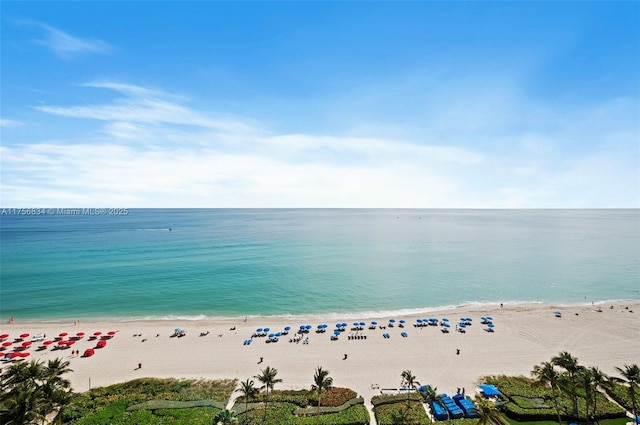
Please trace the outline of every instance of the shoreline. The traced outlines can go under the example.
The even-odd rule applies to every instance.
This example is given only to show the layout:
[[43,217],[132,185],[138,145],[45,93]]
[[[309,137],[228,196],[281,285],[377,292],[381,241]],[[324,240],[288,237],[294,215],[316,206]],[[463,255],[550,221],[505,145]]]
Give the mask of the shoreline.
[[[471,395],[479,378],[489,375],[529,375],[533,367],[563,351],[569,351],[584,366],[598,366],[604,373],[615,374],[615,368],[640,359],[640,319],[640,300],[597,305],[561,306],[553,304],[524,304],[493,307],[472,305],[444,310],[425,316],[451,319],[451,331],[443,334],[440,326],[413,327],[417,319],[426,315],[392,316],[407,321],[404,328],[387,326],[389,317],[377,317],[378,327],[357,332],[367,338],[349,339],[351,322],[363,320],[359,317],[341,320],[348,323],[347,331],[336,341],[330,340],[336,322],[326,319],[321,321],[299,316],[286,318],[262,317],[257,318],[191,321],[181,320],[135,321],[128,322],[94,321],[43,323],[16,322],[2,327],[1,333],[9,333],[9,342],[22,333],[44,333],[50,338],[63,332],[70,334],[115,331],[115,336],[91,357],[71,356],[71,350],[82,352],[96,345],[85,336],[68,349],[37,351],[38,343],[34,343],[28,358],[44,361],[58,357],[68,360],[73,371],[68,376],[75,392],[83,392],[91,388],[110,385],[144,377],[187,379],[235,379],[242,381],[259,373],[266,366],[274,367],[283,381],[277,389],[297,389],[311,387],[314,369],[319,365],[330,372],[335,386],[351,388],[367,400],[380,393],[380,388],[399,388],[402,370],[411,370],[421,384],[430,384],[440,392],[455,393],[456,388],[466,388]],[[267,326],[275,333],[290,325],[292,332],[275,343],[265,343],[266,337],[251,337],[257,328]],[[309,344],[288,342],[302,323],[312,325]],[[461,316],[475,319],[465,333],[455,332],[454,325]],[[490,334],[480,322],[480,317],[492,315],[496,330]],[[181,338],[170,337],[175,328],[186,329],[186,335]],[[328,324],[327,333],[315,334],[316,326],[322,323]],[[555,317],[554,310],[563,310],[562,318]]]
[[[469,301],[454,305],[447,305],[428,307],[392,310],[367,310],[359,312],[335,312],[300,314],[248,315],[242,314],[209,316],[205,314],[190,315],[142,316],[68,316],[41,318],[14,318],[13,326],[18,323],[25,324],[61,324],[79,321],[86,323],[146,323],[174,321],[197,322],[233,322],[258,320],[287,321],[291,320],[312,321],[355,320],[370,320],[421,315],[425,315],[461,309],[499,309],[502,305],[506,308],[530,308],[543,307],[556,308],[601,307],[610,305],[635,304],[640,303],[640,299],[608,299],[608,300],[572,302],[526,301],[483,302]],[[4,324],[8,325],[7,318],[3,318]]]

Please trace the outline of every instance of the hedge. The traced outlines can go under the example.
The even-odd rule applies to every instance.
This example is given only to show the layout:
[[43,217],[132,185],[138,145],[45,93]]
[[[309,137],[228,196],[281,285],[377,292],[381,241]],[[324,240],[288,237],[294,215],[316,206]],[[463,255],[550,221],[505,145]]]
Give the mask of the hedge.
[[[324,414],[339,413],[359,404],[364,404],[364,400],[361,396],[350,400],[346,402],[339,406],[333,407],[320,407],[319,411],[321,415]],[[293,411],[294,415],[299,416],[308,416],[315,415],[319,412],[317,407],[306,407],[304,408],[298,408]]]

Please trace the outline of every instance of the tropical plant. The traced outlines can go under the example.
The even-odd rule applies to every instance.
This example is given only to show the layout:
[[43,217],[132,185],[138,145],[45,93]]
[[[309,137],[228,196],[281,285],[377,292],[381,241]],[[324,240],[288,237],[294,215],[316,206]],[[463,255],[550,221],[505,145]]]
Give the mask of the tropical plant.
[[480,396],[476,396],[476,403],[478,412],[480,417],[476,425],[486,425],[490,423],[501,424],[505,423],[502,417],[495,404],[491,402]]
[[277,374],[277,369],[268,366],[264,369],[263,369],[259,375],[253,376],[261,382],[266,390],[265,399],[264,398],[265,403],[264,422],[265,424],[267,421],[267,412],[268,404],[269,390],[273,390],[276,383],[282,382],[282,379],[276,378]]
[[613,380],[627,385],[628,391],[631,401],[633,415],[635,423],[640,423],[638,420],[638,412],[636,406],[636,392],[640,386],[640,367],[635,364],[629,365],[625,364],[623,368],[615,367],[616,371],[621,374],[623,378],[614,377]]
[[559,353],[559,355],[552,358],[552,363],[557,366],[561,367],[567,371],[567,376],[562,376],[559,382],[559,387],[568,395],[572,402],[573,416],[577,420],[579,415],[578,410],[577,375],[581,368],[578,364],[578,359],[566,351]]
[[[419,383],[416,379],[416,376],[412,374],[411,370],[404,370],[401,375],[402,379],[402,385],[403,387],[417,390]],[[407,407],[409,406],[410,398],[410,391],[407,391]]]
[[[258,391],[258,390],[254,385],[254,381],[247,377],[246,381],[241,382],[240,387],[236,391],[241,393],[244,398],[245,402],[245,413],[248,409],[248,404],[249,400],[254,398]],[[244,422],[246,422],[246,413]]]
[[230,425],[237,424],[239,419],[235,416],[235,412],[227,409],[224,409],[217,414],[214,419],[214,424],[226,425]]
[[544,362],[540,365],[536,365],[531,374],[537,379],[539,383],[545,386],[549,385],[552,391],[555,409],[556,408],[558,424],[561,424],[561,417],[559,403],[558,383],[560,379],[560,375],[551,362]]
[[8,424],[14,424],[30,423],[37,420],[45,420],[46,416],[57,410],[58,416],[71,399],[70,382],[61,376],[72,371],[69,367],[69,362],[58,359],[54,359],[45,364],[39,361],[22,362],[11,365],[0,377],[0,422]]
[[329,371],[323,369],[319,365],[316,369],[314,376],[314,387],[318,394],[317,410],[316,417],[316,423],[319,419],[321,400],[321,394],[323,390],[330,388],[333,384],[333,379],[329,375]]

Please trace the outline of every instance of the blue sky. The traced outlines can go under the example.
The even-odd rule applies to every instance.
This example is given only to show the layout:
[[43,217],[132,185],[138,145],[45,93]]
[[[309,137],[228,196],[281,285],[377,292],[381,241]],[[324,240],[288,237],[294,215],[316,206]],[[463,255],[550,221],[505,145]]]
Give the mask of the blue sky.
[[4,206],[214,207],[390,207],[465,208],[640,207],[640,2],[31,2],[3,1],[1,12],[2,58],[0,203]]

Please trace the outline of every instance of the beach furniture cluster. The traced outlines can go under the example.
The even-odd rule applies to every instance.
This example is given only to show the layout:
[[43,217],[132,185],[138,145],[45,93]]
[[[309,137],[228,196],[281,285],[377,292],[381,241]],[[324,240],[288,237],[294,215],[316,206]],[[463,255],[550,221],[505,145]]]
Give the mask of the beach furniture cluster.
[[[53,338],[47,338],[45,334],[37,334],[31,337],[30,333],[23,333],[16,337],[11,341],[10,335],[5,333],[0,335],[0,360],[4,362],[10,362],[23,360],[31,356],[33,348],[38,352],[49,350],[53,351],[62,350],[66,350],[74,346],[71,353],[79,355],[80,350],[76,350],[76,343],[80,344],[86,336],[85,332],[77,332],[74,336],[66,332],[62,332],[57,336]],[[100,349],[107,346],[107,341],[116,335],[116,331],[110,331],[104,334],[100,331],[96,331],[86,339],[86,342],[91,342],[91,347],[85,348],[81,357],[90,357],[94,355],[96,349]]]
[[[471,399],[460,392],[451,397],[444,393],[442,394],[438,394],[435,399],[430,402],[430,407],[434,418],[439,421],[464,418],[479,418],[480,415],[477,407]],[[425,393],[432,388],[428,385],[420,386],[418,391]]]
[[[368,337],[364,333],[365,330],[384,330],[395,327],[404,328],[406,321],[402,320],[389,319],[388,324],[380,325],[378,321],[364,322],[353,322],[351,326],[344,322],[336,323],[329,340],[335,341],[339,340],[342,335],[348,331],[347,340],[363,340]],[[243,341],[243,345],[250,345],[252,340],[256,338],[266,338],[265,342],[270,343],[277,342],[281,336],[288,335],[292,328],[287,326],[281,331],[271,333],[270,327],[258,328],[252,334],[250,338]],[[440,318],[433,317],[418,319],[412,324],[416,328],[424,328],[431,327],[438,328],[444,333],[449,333],[451,326],[448,318]],[[308,335],[314,327],[308,324],[301,324],[296,332],[295,336],[288,341],[294,343],[304,342],[309,344],[309,339]],[[459,321],[455,326],[456,331],[465,333],[468,326],[472,326],[473,318],[467,317],[461,317]],[[495,328],[492,317],[484,315],[481,319],[481,323],[486,326],[484,330],[488,332],[494,332]],[[324,323],[315,326],[315,334],[325,334],[329,326]],[[383,338],[387,339],[391,338],[391,334],[387,332],[382,334]],[[407,332],[405,331],[399,333],[404,338],[409,336]]]

